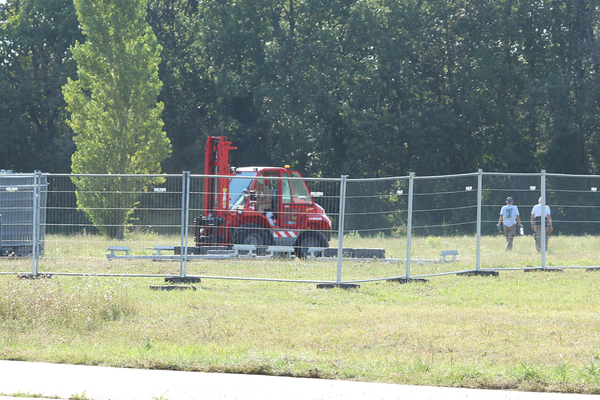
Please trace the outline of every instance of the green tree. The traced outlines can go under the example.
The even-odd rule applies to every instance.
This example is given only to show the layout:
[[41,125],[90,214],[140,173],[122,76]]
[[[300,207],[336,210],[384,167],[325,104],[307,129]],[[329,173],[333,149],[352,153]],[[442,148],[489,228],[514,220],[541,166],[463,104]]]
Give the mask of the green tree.
[[162,117],[165,124],[164,128],[172,144],[172,154],[162,164],[163,171],[173,173],[184,171],[203,172],[203,149],[209,132],[220,134],[214,130],[220,123],[215,111],[214,82],[209,79],[207,69],[211,66],[207,61],[207,54],[201,51],[199,44],[201,24],[205,24],[206,17],[196,0],[150,0],[147,5],[147,20],[163,49],[161,63],[159,67],[159,76],[164,85],[159,98],[165,105]]
[[[86,39],[85,43],[78,43],[71,49],[77,64],[78,81],[69,79],[63,90],[71,116],[68,122],[75,133],[74,139],[78,150],[72,155],[72,171],[77,174],[156,174],[161,172],[161,163],[170,153],[170,142],[162,128],[161,113],[164,105],[156,102],[162,85],[158,75],[161,47],[146,20],[145,0],[74,0],[75,6],[80,24]],[[75,176],[78,206],[84,210],[101,232],[119,238],[124,237],[124,228],[137,202],[136,193],[149,184],[152,180],[139,178],[135,181],[121,176],[108,179]],[[113,193],[111,197],[98,195],[99,191]]]
[[20,172],[31,172],[35,169],[53,172],[69,172],[71,155],[74,150],[70,128],[63,122],[66,118],[66,107],[61,90],[69,76],[75,76],[76,68],[69,49],[76,40],[82,37],[81,32],[77,29],[78,21],[72,1],[64,0],[0,0],[0,139],[3,144],[0,148],[0,168],[13,169]]
[[600,128],[600,86],[598,82],[600,67],[600,50],[599,33],[600,3],[596,0],[577,0],[570,2],[553,1],[553,6],[545,9],[546,25],[549,31],[545,35],[539,34],[544,45],[542,54],[545,58],[538,61],[543,75],[538,72],[538,83],[545,101],[542,113],[543,120],[547,125],[544,140],[546,150],[540,157],[545,167],[551,172],[574,173],[599,173],[598,141]]

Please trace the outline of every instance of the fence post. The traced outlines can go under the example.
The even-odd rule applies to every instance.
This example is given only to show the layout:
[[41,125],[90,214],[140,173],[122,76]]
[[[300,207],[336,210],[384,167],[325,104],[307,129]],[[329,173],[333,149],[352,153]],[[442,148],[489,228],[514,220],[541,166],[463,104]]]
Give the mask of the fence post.
[[339,224],[338,229],[338,243],[337,266],[337,272],[336,283],[341,284],[342,259],[343,253],[343,245],[344,223],[345,211],[346,189],[346,183],[347,175],[341,175],[340,198]]
[[188,226],[189,218],[190,200],[189,202],[190,195],[190,191],[191,177],[190,171],[186,171],[187,178],[186,191],[186,205],[185,228],[185,249],[184,272],[184,276],[188,275],[187,274],[187,270],[188,248],[188,243],[189,231]]
[[411,248],[412,224],[413,201],[414,181],[414,172],[409,172],[409,186],[408,203],[407,226],[407,239],[406,262],[406,279],[410,279]]
[[482,169],[478,169],[478,178],[477,201],[477,232],[476,255],[476,270],[480,272],[481,241],[481,226],[482,214],[481,210],[482,204],[482,177],[483,173]]
[[32,190],[33,197],[32,200],[32,275],[37,275],[38,271],[37,247],[36,243],[37,241],[38,221],[38,214],[37,212],[38,204],[37,200],[38,196],[37,190],[38,186],[38,171],[35,169]]
[[189,215],[189,171],[183,171],[182,174],[181,213],[181,233],[180,240],[181,244],[180,259],[180,277],[184,277],[186,273],[187,263],[187,219]]
[[40,242],[42,237],[41,232],[41,211],[42,203],[41,205],[42,189],[42,179],[41,181],[42,174],[41,169],[37,171],[38,176],[36,190],[36,218],[37,222],[36,237],[35,246],[36,244],[36,275],[39,274],[39,259],[41,251],[41,244]]
[[545,225],[546,216],[546,170],[542,170],[541,173],[541,219],[540,223],[541,235],[541,265],[542,269],[546,269],[546,223]]

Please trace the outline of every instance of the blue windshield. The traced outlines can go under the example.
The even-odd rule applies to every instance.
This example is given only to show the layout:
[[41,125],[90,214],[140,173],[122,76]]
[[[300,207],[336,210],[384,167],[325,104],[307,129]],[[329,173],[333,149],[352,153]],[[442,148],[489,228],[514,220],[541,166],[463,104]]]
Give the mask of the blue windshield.
[[[254,180],[253,179],[239,178],[232,178],[230,181],[230,208],[234,208],[234,207],[239,205],[243,205],[244,200],[249,188]],[[252,177],[256,176],[256,172],[242,172],[237,174],[237,176],[243,176]]]

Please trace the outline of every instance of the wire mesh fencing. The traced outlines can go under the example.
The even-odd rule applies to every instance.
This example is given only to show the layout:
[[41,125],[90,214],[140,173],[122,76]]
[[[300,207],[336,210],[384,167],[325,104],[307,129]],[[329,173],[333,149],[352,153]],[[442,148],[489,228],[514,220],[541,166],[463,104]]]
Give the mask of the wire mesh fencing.
[[600,265],[600,194],[597,190],[600,186],[600,176],[579,176],[556,174],[546,174],[545,195],[545,203],[550,209],[553,228],[548,243],[547,262],[558,266],[587,267]]
[[384,264],[387,268],[371,269],[372,275],[367,277],[360,265],[350,277],[348,265],[344,267],[345,277],[354,280],[411,278],[453,273],[476,268],[478,209],[477,195],[478,191],[478,174],[437,177],[415,177],[412,173],[409,177],[378,179],[350,180],[348,184],[345,233],[344,245],[356,243],[368,249],[377,243],[385,257],[380,259],[373,257],[370,262]]
[[[14,259],[15,269],[26,269],[32,264],[26,257],[31,257],[44,249],[45,236],[43,231],[36,231],[46,223],[46,215],[39,205],[45,203],[47,195],[47,179],[39,173],[29,174],[14,174],[10,171],[0,170],[0,257]],[[34,241],[34,236],[39,239]]]
[[[335,264],[320,262],[291,276],[288,268],[263,268],[267,259],[273,265],[294,262],[293,255],[303,250],[306,258],[324,255],[306,253],[312,248],[327,248],[337,235],[337,221],[339,217],[340,179],[305,179],[289,174],[283,177],[270,177],[273,208],[259,212],[251,199],[257,176],[213,176],[195,175],[185,172],[180,175],[85,175],[43,174],[47,184],[47,196],[37,208],[48,217],[35,225],[32,220],[24,221],[29,228],[38,226],[46,239],[28,237],[29,245],[38,241],[45,243],[40,249],[41,261],[29,259],[21,254],[0,258],[0,273],[121,275],[128,276],[198,276],[233,279],[257,279],[331,281],[336,277]],[[197,220],[216,220],[214,242],[200,242],[199,228]],[[206,186],[214,179],[226,179],[232,190],[225,194],[210,191]],[[317,219],[327,219],[330,223],[320,230],[322,241],[306,240],[317,237],[308,233],[307,227],[314,227]],[[21,191],[31,203],[22,204],[30,213],[34,213],[33,193]],[[220,203],[227,199],[227,207],[221,213],[207,202],[215,199]],[[256,226],[259,218],[267,222],[267,226]],[[251,241],[254,236],[264,241],[258,243]],[[226,225],[220,224],[224,217],[228,218]],[[309,224],[300,226],[303,219]],[[251,232],[244,237],[240,232]]]
[[[232,279],[335,283],[393,279],[408,279],[458,273],[547,268],[590,268],[598,266],[600,251],[600,177],[540,173],[522,174],[479,173],[428,177],[413,176],[371,179],[327,179],[303,178],[289,174],[274,176],[239,175],[218,177],[192,174],[140,175],[0,174],[0,273],[51,274],[84,274],[162,277],[185,276]],[[504,228],[498,229],[499,215],[509,196],[519,211],[513,237],[507,238]],[[550,209],[549,228],[535,230],[531,210],[541,202]],[[268,200],[261,209],[258,180],[267,188]],[[225,186],[213,186],[216,179],[228,180]],[[227,187],[226,193],[214,191],[215,187]]]
[[114,262],[120,258],[126,259],[150,260],[153,254],[181,245],[182,231],[183,189],[182,175],[80,175],[48,174],[48,198],[44,208],[48,219],[43,227],[46,234],[46,245],[43,253],[44,261],[37,272],[43,273],[130,274],[134,275],[153,274],[179,274],[181,268],[175,264],[147,265],[141,268],[132,263]]
[[[598,176],[585,176],[548,174],[544,173],[538,174],[484,174],[484,188],[482,196],[482,229],[483,239],[481,249],[482,255],[481,264],[489,268],[510,268],[525,269],[543,267],[594,267],[598,265],[600,250],[598,239],[600,232],[600,205],[596,190],[600,182]],[[494,227],[497,223],[500,209],[505,205],[508,197],[512,198],[519,211],[522,230],[517,230],[512,251],[505,251],[499,258],[497,253],[505,248],[506,241],[500,233],[494,232]],[[547,205],[550,215],[548,225],[550,229],[537,229],[532,216],[533,208],[543,202]],[[542,250],[540,242],[543,238],[546,245]]]

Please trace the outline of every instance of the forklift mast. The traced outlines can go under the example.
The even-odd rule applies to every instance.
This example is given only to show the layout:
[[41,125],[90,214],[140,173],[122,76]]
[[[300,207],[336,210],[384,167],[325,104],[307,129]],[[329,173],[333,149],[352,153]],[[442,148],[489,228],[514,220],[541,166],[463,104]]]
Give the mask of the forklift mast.
[[231,142],[227,141],[226,136],[221,136],[217,137],[209,136],[205,150],[205,175],[207,175],[204,179],[204,217],[218,216],[221,212],[226,212],[229,208],[229,178],[217,176],[235,175],[230,165],[229,156],[229,151],[237,149],[231,146]]

